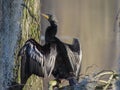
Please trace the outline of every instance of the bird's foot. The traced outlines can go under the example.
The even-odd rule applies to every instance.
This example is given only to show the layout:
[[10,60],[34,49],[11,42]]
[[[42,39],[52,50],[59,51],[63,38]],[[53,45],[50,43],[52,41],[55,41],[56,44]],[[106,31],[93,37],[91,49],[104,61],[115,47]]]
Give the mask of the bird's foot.
[[53,80],[49,81],[49,90],[59,90],[59,89],[61,86],[59,81],[55,79],[56,80]]

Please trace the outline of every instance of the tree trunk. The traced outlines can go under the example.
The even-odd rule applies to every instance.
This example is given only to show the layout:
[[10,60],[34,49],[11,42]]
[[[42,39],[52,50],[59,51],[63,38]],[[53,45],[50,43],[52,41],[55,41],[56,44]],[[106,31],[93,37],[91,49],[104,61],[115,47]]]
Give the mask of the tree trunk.
[[[0,0],[0,84],[1,82],[0,87],[1,90],[5,90],[11,88],[15,90],[20,90],[18,89],[14,89],[14,86],[16,85],[11,86],[12,84],[12,82],[16,82],[16,81],[20,83],[20,76],[21,75],[17,75],[18,73],[20,74],[20,69],[18,72],[19,60],[17,60],[17,54],[20,48],[24,43],[27,39],[32,38],[37,39],[35,40],[39,41],[40,31],[40,0],[4,0]],[[23,88],[29,90],[29,89],[33,89],[37,90],[39,87],[39,90],[43,89],[42,88],[42,82],[40,78],[33,75],[32,75],[28,81],[26,86]],[[34,19],[30,16],[30,14],[26,8],[20,5],[24,3],[26,5],[27,5],[31,12],[36,18],[38,23],[36,23]],[[17,76],[17,79],[16,77]]]

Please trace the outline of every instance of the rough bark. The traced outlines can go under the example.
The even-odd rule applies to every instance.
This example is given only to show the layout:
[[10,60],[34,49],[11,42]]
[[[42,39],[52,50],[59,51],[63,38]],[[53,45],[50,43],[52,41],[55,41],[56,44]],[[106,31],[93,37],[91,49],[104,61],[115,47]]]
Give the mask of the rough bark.
[[[19,64],[20,61],[17,60],[17,54],[19,50],[19,49],[24,43],[28,38],[33,38],[39,41],[40,31],[40,24],[39,25],[35,23],[33,19],[29,14],[27,10],[20,4],[24,3],[27,5],[35,16],[39,23],[40,23],[40,4],[40,0],[4,0],[0,0],[0,84],[1,82],[0,87],[1,90],[5,90],[10,88],[14,90],[20,90],[15,86],[19,85],[17,83],[21,83],[20,82],[20,77],[21,76],[16,74],[19,72],[19,74],[20,74],[20,70],[18,71],[19,66],[20,62]],[[31,88],[36,90],[36,89],[40,88],[39,90],[41,90],[41,78],[40,80],[39,77],[37,77],[33,75],[34,76],[31,76],[27,83],[27,86],[25,86],[25,89],[31,89]],[[16,83],[12,83],[14,82],[18,82]],[[17,63],[18,65],[16,65]],[[34,81],[34,85],[33,83]],[[34,88],[35,86],[36,88]],[[12,85],[13,84],[15,85]],[[30,86],[32,87],[29,87]]]
[[[21,24],[22,28],[21,38],[22,37],[20,44],[22,46],[25,42],[27,39],[32,38],[33,38],[39,42],[40,30],[40,0],[24,0],[23,10],[22,21],[22,26]],[[33,75],[29,77],[23,77],[26,76],[24,72],[24,69],[23,70],[22,68],[24,68],[24,62],[25,61],[21,61],[21,68],[22,70],[21,71],[21,77],[22,75],[21,79],[21,83],[24,84],[25,81],[26,83],[26,84],[23,89],[23,90],[27,90],[31,89],[38,90],[36,89],[42,90],[42,79],[41,81],[40,77],[38,77],[34,75]]]

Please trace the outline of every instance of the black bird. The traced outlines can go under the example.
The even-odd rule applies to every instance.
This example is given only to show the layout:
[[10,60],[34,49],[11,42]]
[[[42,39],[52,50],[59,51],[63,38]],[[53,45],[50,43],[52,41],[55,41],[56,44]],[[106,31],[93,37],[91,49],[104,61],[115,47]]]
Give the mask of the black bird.
[[[47,14],[41,14],[49,21],[50,25],[50,26],[47,27],[45,35],[45,42],[48,43],[55,43],[57,48],[57,52],[58,54],[56,58],[56,63],[60,62],[58,63],[60,64],[54,64],[56,65],[55,70],[57,71],[53,71],[53,75],[55,76],[55,74],[57,78],[57,75],[60,79],[60,77],[63,78],[67,78],[71,76],[69,75],[73,74],[73,76],[75,76],[78,80],[80,70],[82,55],[82,51],[79,44],[79,41],[76,39],[73,40],[73,44],[72,45],[68,44],[65,43],[61,41],[55,36],[57,32],[57,25],[55,21],[52,16],[53,15]],[[62,76],[63,71],[64,73]]]
[[[34,74],[35,74],[41,77],[47,77],[51,75],[51,74],[59,81],[61,79],[65,79],[69,80],[70,85],[76,84],[79,77],[79,75],[81,67],[81,63],[82,53],[81,48],[79,44],[79,41],[76,39],[73,40],[73,44],[67,44],[61,41],[55,36],[57,32],[57,25],[53,19],[52,15],[48,14],[41,14],[49,21],[50,25],[50,26],[47,27],[45,35],[45,45],[42,46],[39,44],[33,39],[28,40],[25,44],[21,49],[19,53],[19,56],[22,56],[22,58],[26,59],[26,73],[29,73],[29,75]],[[31,62],[29,61],[33,61],[37,63],[38,68],[35,68],[37,66],[33,66]],[[29,68],[34,67],[32,70]]]

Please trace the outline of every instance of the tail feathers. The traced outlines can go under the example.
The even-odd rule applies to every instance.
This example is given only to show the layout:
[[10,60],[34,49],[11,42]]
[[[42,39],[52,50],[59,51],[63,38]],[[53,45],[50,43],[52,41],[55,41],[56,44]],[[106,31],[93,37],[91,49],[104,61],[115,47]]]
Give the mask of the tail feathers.
[[73,44],[72,45],[74,49],[76,52],[80,52],[80,45],[78,39],[74,38],[73,40]]

